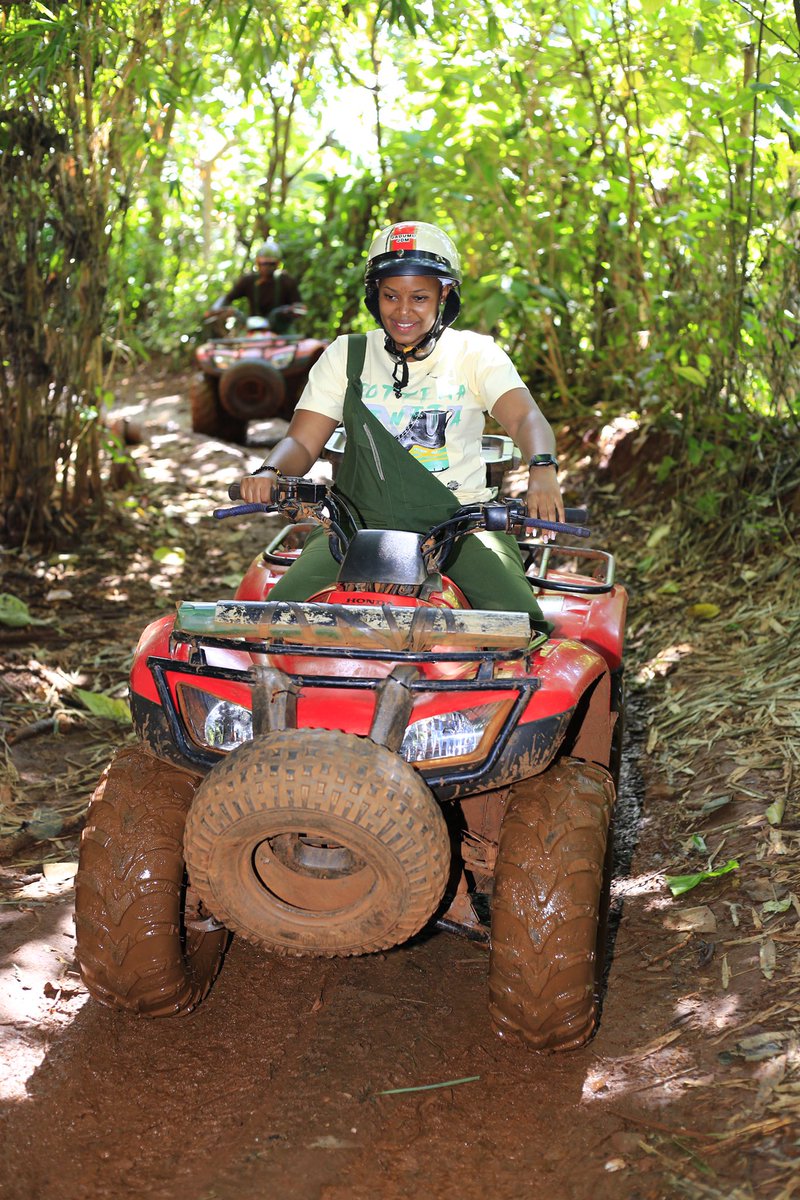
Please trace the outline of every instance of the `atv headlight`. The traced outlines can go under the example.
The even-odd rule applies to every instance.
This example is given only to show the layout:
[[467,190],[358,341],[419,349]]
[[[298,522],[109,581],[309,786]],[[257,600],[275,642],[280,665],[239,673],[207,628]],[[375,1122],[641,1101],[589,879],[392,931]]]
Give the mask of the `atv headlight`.
[[252,714],[249,709],[192,687],[180,686],[179,691],[182,709],[190,735],[199,745],[216,751],[229,752],[241,743],[253,739]]
[[237,355],[229,352],[216,352],[213,357],[213,364],[219,369],[224,370],[238,360]]
[[465,761],[486,757],[481,752],[484,743],[488,744],[491,733],[501,721],[508,705],[484,704],[419,720],[409,725],[403,740],[400,753],[407,762],[428,764],[444,760],[451,764],[454,759]]
[[279,370],[282,370],[292,362],[295,352],[294,348],[288,348],[279,351],[268,358],[267,363]]

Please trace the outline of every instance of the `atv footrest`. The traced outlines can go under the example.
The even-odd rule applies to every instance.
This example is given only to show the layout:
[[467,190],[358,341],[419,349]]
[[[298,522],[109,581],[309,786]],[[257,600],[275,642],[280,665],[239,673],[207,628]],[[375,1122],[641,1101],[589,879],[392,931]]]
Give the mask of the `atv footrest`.
[[488,945],[491,941],[489,930],[484,926],[475,926],[451,920],[445,917],[440,917],[435,922],[435,927],[440,930],[472,941]]

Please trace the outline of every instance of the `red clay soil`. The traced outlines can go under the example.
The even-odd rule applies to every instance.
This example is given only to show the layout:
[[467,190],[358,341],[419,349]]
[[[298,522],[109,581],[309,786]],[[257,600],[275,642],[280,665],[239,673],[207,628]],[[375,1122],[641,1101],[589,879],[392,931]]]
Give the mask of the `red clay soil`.
[[[778,1045],[757,1055],[746,1039],[784,1028],[797,1012],[797,976],[765,975],[753,924],[742,917],[756,901],[757,873],[722,877],[675,902],[664,885],[664,864],[675,853],[674,792],[643,769],[647,696],[640,695],[634,706],[622,791],[622,850],[613,901],[622,910],[599,1031],[586,1048],[559,1055],[537,1054],[504,1040],[492,1029],[487,1009],[487,953],[481,946],[432,929],[391,952],[341,960],[282,960],[236,937],[209,997],[188,1017],[140,1020],[104,1008],[88,997],[75,970],[71,867],[75,854],[75,829],[55,841],[18,841],[0,876],[0,1195],[6,1200],[257,1200],[403,1200],[414,1196],[439,1200],[670,1200],[674,1197],[791,1198],[798,1133],[796,1029],[775,1034]],[[17,811],[20,783],[36,801],[41,822],[46,787],[128,736],[110,724],[13,741],[14,731],[44,711],[39,662],[70,674],[111,630],[118,647],[184,592],[203,596],[202,573],[224,575],[232,563],[208,557],[223,535],[202,522],[187,529],[172,515],[173,535],[189,545],[193,566],[161,597],[147,580],[110,579],[118,555],[107,541],[105,562],[93,560],[69,588],[88,596],[56,630],[3,646],[0,727],[10,739]],[[179,431],[165,441],[138,449],[143,494],[202,509],[243,457]],[[28,560],[31,610],[43,616],[54,568]],[[797,955],[797,916],[790,908],[779,917],[777,940]],[[691,770],[715,770],[700,745]],[[38,706],[24,717],[19,697],[36,693]],[[723,857],[736,855],[739,832],[730,830]],[[708,917],[685,917],[684,910],[707,905]],[[775,1103],[782,1084],[792,1084],[785,1103]],[[21,573],[2,589],[20,593]],[[226,546],[246,555],[233,531]]]
[[[724,1093],[716,1084],[720,1051],[733,1045],[754,1009],[743,985],[759,976],[744,963],[734,991],[720,1003],[714,962],[704,962],[706,942],[664,930],[663,915],[652,908],[654,878],[634,864],[599,1033],[587,1048],[559,1056],[540,1055],[505,1043],[492,1031],[487,1014],[486,952],[440,932],[388,953],[350,960],[312,961],[273,958],[238,938],[208,999],[188,1018],[136,1020],[105,1009],[87,998],[73,968],[72,890],[12,912],[0,940],[7,981],[3,990],[4,1088],[0,1193],[9,1200],[90,1200],[120,1196],[228,1200],[272,1195],[291,1200],[366,1200],[414,1195],[470,1200],[486,1197],[664,1198],[676,1195],[771,1196],[763,1166],[775,1176],[775,1145],[762,1165],[746,1134],[719,1141],[734,1114],[740,1130],[758,1122],[744,1083],[753,1071],[735,1059],[725,1068]],[[714,1191],[680,1190],[699,1174]],[[649,836],[639,845],[639,863],[655,849]]]

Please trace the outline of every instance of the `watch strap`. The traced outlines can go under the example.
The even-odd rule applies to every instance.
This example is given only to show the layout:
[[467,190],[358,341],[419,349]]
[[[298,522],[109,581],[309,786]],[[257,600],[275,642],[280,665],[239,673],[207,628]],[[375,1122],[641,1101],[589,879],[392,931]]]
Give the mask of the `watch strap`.
[[558,469],[558,461],[552,454],[536,454],[529,459],[528,464],[529,468],[541,466],[552,466]]

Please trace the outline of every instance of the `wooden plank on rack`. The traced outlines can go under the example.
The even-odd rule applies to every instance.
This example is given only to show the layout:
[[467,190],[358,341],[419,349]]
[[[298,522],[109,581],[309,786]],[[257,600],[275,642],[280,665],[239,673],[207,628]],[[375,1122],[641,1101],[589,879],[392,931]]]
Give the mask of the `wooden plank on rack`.
[[239,638],[245,637],[313,646],[372,648],[417,652],[440,646],[450,649],[522,649],[531,642],[532,632],[527,614],[521,613],[425,607],[395,607],[391,605],[332,605],[291,602],[228,601],[213,603],[182,603],[178,608],[176,631],[198,635]]

